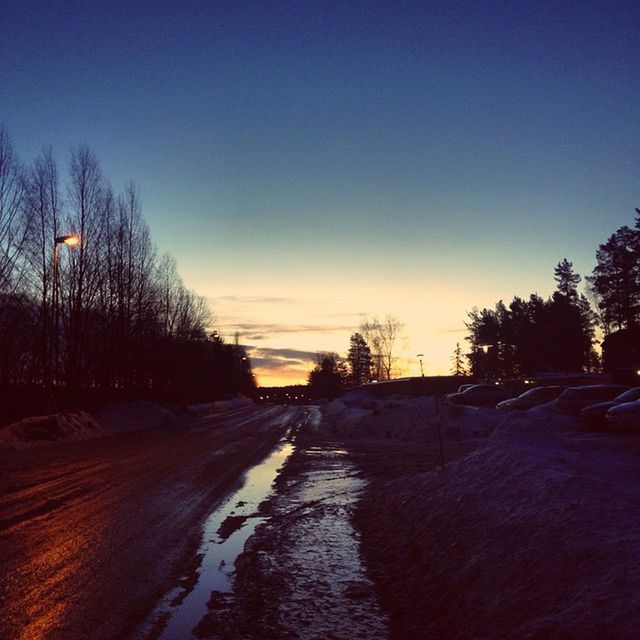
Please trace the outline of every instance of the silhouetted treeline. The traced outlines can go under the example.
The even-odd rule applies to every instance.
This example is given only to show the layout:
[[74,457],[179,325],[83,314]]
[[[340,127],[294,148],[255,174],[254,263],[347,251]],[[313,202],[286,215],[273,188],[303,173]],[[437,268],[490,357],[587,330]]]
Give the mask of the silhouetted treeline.
[[309,374],[308,379],[308,386],[311,397],[315,399],[322,398],[335,398],[340,394],[348,382],[349,374],[347,363],[335,353],[318,353],[316,365]]
[[346,360],[335,353],[318,353],[315,366],[308,376],[309,392],[313,398],[333,398],[340,394],[344,389],[358,387],[373,380],[391,380],[397,358],[395,352],[402,325],[398,318],[388,315],[381,321],[377,318],[365,319],[361,324],[358,332],[352,333]]
[[596,255],[597,263],[592,275],[588,279],[595,295],[601,324],[606,335],[616,330],[637,328],[640,324],[640,210],[636,208],[636,220],[634,228],[623,226],[610,236],[607,241],[599,246]]
[[594,338],[595,318],[590,305],[585,296],[578,293],[577,288],[581,278],[573,272],[572,264],[565,259],[555,268],[556,291],[546,301],[534,293],[527,300],[517,297],[507,306],[500,300],[493,309],[473,309],[466,324],[470,334],[467,338],[471,346],[469,357],[473,374],[485,378],[507,378],[531,375],[538,372],[594,370],[598,365],[598,358],[593,348]]
[[[5,129],[0,127],[0,382],[6,414],[26,388],[34,409],[43,410],[45,405],[83,404],[83,398],[147,397],[173,402],[202,402],[236,392],[252,393],[254,386],[250,365],[242,346],[225,344],[217,334],[207,335],[213,319],[204,300],[184,286],[172,257],[158,254],[142,215],[138,192],[132,183],[116,194],[102,174],[97,159],[86,145],[72,152],[67,178],[62,181],[50,148],[28,165],[19,163]],[[63,240],[69,236],[79,237],[77,246],[67,246]]]
[[[508,377],[547,371],[569,371],[596,370],[600,365],[598,355],[594,350],[594,329],[599,326],[605,337],[603,348],[606,366],[617,368],[624,367],[634,369],[639,368],[637,336],[640,332],[640,209],[636,209],[635,227],[622,226],[597,248],[595,269],[586,279],[595,303],[593,308],[584,295],[578,295],[577,287],[581,279],[566,259],[557,265],[555,272],[557,291],[546,301],[533,293],[527,301],[516,297],[507,308],[501,300],[493,309],[472,310],[467,325],[470,334],[467,338],[471,345],[471,352],[468,357],[474,374],[484,377]],[[607,346],[616,353],[607,358]]]

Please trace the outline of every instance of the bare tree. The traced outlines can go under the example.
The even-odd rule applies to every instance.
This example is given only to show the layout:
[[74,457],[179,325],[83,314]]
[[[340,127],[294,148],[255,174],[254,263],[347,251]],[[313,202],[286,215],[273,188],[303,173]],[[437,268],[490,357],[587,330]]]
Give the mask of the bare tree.
[[22,255],[29,226],[29,211],[27,205],[27,182],[25,172],[14,152],[13,147],[6,129],[0,125],[0,355],[0,384],[18,384],[29,378],[29,370],[32,364],[32,348],[29,343],[33,341],[33,335],[30,331],[33,325],[33,307],[23,288],[26,269]]
[[53,158],[52,151],[49,147],[32,163],[28,178],[28,206],[31,223],[24,253],[29,266],[28,275],[28,282],[39,302],[39,343],[38,354],[42,375],[49,385],[53,384],[54,374],[53,362],[54,352],[53,274],[53,261],[54,241],[58,234],[58,222],[61,211],[57,166]]
[[387,315],[382,321],[375,317],[371,319],[365,318],[360,326],[360,331],[371,350],[373,364],[374,378],[381,380],[387,380],[391,378],[396,359],[395,351],[402,329],[402,323],[392,315]]
[[[57,169],[51,150],[47,149],[26,170],[17,162],[7,132],[0,127],[0,382],[0,420],[12,415],[7,398],[31,412],[44,406],[55,391],[60,404],[82,404],[88,393],[101,401],[135,393],[175,402],[202,401],[238,392],[251,393],[256,386],[244,347],[206,338],[213,319],[207,301],[185,287],[172,257],[159,258],[141,211],[140,198],[134,184],[128,184],[120,195],[114,194],[101,173],[97,159],[85,144],[72,153],[65,200],[61,197]],[[54,283],[53,257],[56,237],[69,234],[80,236],[79,246],[63,248],[58,254],[58,277]]]
[[111,201],[110,191],[105,188],[98,162],[95,156],[88,146],[82,145],[78,150],[72,153],[70,169],[70,183],[68,187],[69,215],[67,222],[70,231],[78,235],[81,240],[77,248],[69,252],[66,295],[68,319],[66,328],[67,342],[67,376],[69,384],[72,388],[78,387],[83,375],[83,365],[91,360],[91,354],[85,349],[89,317],[100,287],[102,273],[101,264],[102,239],[105,205]]
[[16,278],[15,268],[25,241],[28,230],[28,224],[26,204],[27,182],[24,170],[18,161],[14,153],[12,144],[5,128],[0,125],[0,293],[7,293],[15,291],[20,281]]

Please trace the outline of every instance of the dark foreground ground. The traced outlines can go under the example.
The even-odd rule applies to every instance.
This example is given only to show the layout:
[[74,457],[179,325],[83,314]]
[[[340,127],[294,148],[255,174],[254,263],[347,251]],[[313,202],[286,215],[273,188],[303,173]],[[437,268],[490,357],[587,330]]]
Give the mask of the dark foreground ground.
[[[385,583],[385,572],[393,569],[388,558],[377,557],[382,547],[372,534],[372,529],[384,529],[387,534],[399,523],[391,521],[384,511],[376,510],[369,504],[365,514],[361,506],[376,489],[390,481],[409,478],[436,469],[440,463],[440,447],[431,432],[410,440],[397,439],[385,429],[380,433],[347,433],[339,423],[318,412],[318,422],[309,424],[296,437],[296,450],[277,479],[275,493],[261,510],[270,519],[259,527],[236,562],[235,588],[231,598],[213,594],[209,604],[209,616],[195,629],[198,638],[234,640],[332,640],[408,638],[407,629]],[[444,442],[443,453],[449,462],[474,449],[479,443],[475,440],[449,439]],[[400,571],[407,571],[411,558],[393,558],[400,561]]]
[[65,640],[134,638],[136,630],[162,595],[177,581],[200,539],[200,524],[217,500],[228,491],[246,467],[264,457],[301,411],[295,407],[247,408],[221,415],[195,419],[169,427],[129,432],[92,440],[24,450],[0,452],[0,639],[7,640],[44,638]]
[[[242,409],[168,428],[135,432],[52,448],[0,453],[0,639],[168,638],[154,613],[159,602],[177,585],[188,594],[202,575],[199,553],[203,522],[249,465],[260,462],[285,434],[295,447],[276,480],[273,493],[250,517],[260,522],[236,561],[233,591],[208,590],[206,607],[172,640],[208,639],[257,640],[371,640],[513,638],[630,639],[640,638],[640,437],[589,433],[578,420],[551,413],[513,414],[437,407],[430,398],[381,402],[357,398],[353,407],[337,401],[321,407],[266,407]],[[446,469],[441,468],[436,426],[441,422]],[[246,520],[235,516],[227,523],[231,530]]]
[[504,414],[494,410],[476,411],[442,408],[445,469],[440,468],[440,450],[434,426],[439,421],[427,399],[414,402],[389,402],[366,411],[323,406],[321,427],[301,432],[296,450],[278,479],[276,494],[262,509],[271,519],[258,528],[236,563],[235,589],[232,598],[211,594],[209,615],[196,630],[199,638],[335,640],[479,639],[634,639],[640,637],[640,437],[589,432],[579,420],[552,413]]

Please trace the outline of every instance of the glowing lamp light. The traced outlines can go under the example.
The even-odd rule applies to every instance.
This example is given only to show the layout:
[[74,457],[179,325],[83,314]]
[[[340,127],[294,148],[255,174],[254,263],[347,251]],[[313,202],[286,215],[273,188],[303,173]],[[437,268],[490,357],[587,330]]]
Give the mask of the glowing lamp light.
[[80,238],[76,235],[64,235],[55,238],[56,244],[61,244],[63,243],[70,247],[77,246],[80,242]]
[[494,345],[488,344],[482,344],[477,346],[486,354],[488,353],[490,347]]

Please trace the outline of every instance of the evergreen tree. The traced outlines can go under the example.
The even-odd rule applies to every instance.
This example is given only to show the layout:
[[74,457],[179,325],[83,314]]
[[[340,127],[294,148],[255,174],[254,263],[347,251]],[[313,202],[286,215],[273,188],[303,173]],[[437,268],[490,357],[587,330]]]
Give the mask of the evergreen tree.
[[578,295],[577,286],[582,278],[573,272],[573,264],[565,259],[555,268],[555,279],[557,283],[557,289],[547,304],[548,309],[547,338],[548,366],[554,371],[574,371],[588,368],[590,359],[593,340],[593,317],[586,297]]
[[470,358],[473,374],[485,378],[522,376],[544,371],[577,371],[594,368],[596,361],[593,350],[594,330],[594,315],[585,296],[578,294],[577,286],[581,279],[573,270],[572,264],[565,259],[554,268],[557,289],[547,302],[534,293],[526,301],[515,296],[507,308],[500,300],[493,309],[471,310],[467,324],[470,334],[467,338],[471,345],[472,352]]
[[573,263],[564,258],[563,261],[558,263],[554,271],[554,278],[557,284],[557,291],[569,299],[574,300],[578,298],[577,286],[581,280],[581,276],[573,272]]
[[467,365],[465,361],[466,357],[463,353],[459,342],[458,342],[451,358],[452,364],[451,373],[454,375],[461,376],[468,375]]
[[331,399],[337,397],[343,389],[345,369],[337,354],[329,353],[331,354],[318,354],[317,358],[318,362],[314,368],[310,373],[308,379],[308,383],[312,397],[317,398],[327,398]]
[[349,379],[354,386],[358,386],[371,380],[372,357],[370,349],[362,335],[356,332],[350,337],[350,346],[347,357]]
[[597,264],[590,279],[594,291],[598,297],[604,326],[606,333],[614,329],[630,328],[637,324],[640,311],[640,263],[638,259],[639,253],[639,232],[624,225],[614,233],[596,252]]

